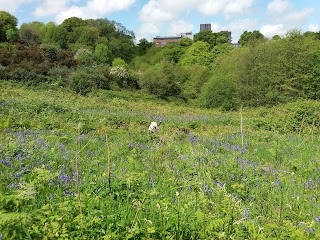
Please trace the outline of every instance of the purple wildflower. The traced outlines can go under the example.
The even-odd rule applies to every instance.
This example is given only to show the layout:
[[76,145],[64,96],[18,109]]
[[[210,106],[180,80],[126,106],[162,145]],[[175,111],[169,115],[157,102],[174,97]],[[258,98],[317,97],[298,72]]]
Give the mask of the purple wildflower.
[[246,209],[246,210],[243,216],[244,218],[248,218],[249,216],[249,209]]
[[64,182],[69,182],[70,180],[69,176],[63,173],[60,175],[60,180]]

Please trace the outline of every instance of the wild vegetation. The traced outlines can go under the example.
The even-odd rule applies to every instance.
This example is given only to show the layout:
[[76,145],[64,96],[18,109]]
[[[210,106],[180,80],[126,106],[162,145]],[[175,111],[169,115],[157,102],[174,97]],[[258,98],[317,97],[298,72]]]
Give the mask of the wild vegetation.
[[[136,45],[133,33],[119,23],[105,19],[92,19],[68,18],[61,24],[33,22],[23,24],[17,29],[17,18],[0,10],[0,239],[300,239],[320,239],[320,137],[319,67],[320,49],[319,33],[291,31],[284,36],[267,39],[258,31],[244,31],[239,41],[241,48],[233,48],[224,33],[201,32],[195,35],[195,40],[185,39],[158,49],[144,38]],[[147,131],[151,121],[161,122],[160,131],[154,134]]]
[[[245,109],[241,112],[223,113],[216,110],[203,110],[185,105],[170,103],[150,97],[143,97],[130,93],[102,90],[84,97],[62,90],[25,87],[8,82],[1,82],[2,92],[1,96],[0,173],[0,234],[5,239],[81,239],[207,239],[214,238],[230,239],[318,239],[320,235],[319,173],[320,169],[319,102],[313,101],[293,103],[271,108]],[[153,134],[148,132],[149,122],[162,120],[159,133]],[[181,127],[189,131],[180,131]]]

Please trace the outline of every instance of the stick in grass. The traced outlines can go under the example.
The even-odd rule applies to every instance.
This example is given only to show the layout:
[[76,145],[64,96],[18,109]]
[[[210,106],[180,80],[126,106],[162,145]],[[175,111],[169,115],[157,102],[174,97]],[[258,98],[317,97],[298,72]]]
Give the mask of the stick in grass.
[[243,127],[243,122],[242,111],[242,107],[241,105],[240,112],[240,128],[241,138],[242,148],[244,144]]
[[111,169],[110,154],[110,146],[108,140],[108,136],[106,132],[106,142],[107,146],[108,162],[108,180],[109,190],[110,194],[112,190],[111,187]]

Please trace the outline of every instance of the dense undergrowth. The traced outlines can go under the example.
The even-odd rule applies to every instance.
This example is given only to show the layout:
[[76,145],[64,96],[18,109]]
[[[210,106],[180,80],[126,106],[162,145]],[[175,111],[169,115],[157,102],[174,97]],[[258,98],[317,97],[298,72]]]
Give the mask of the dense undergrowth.
[[[319,101],[296,102],[270,108],[245,109],[241,112],[220,112],[216,110],[205,110],[185,104],[175,104],[128,92],[96,91],[85,97],[54,88],[30,88],[8,82],[1,82],[0,105],[0,239],[185,239],[320,239],[320,198],[319,194],[320,174]],[[150,121],[161,121],[160,133],[150,135],[148,128]],[[108,175],[108,159],[110,163],[110,179]]]

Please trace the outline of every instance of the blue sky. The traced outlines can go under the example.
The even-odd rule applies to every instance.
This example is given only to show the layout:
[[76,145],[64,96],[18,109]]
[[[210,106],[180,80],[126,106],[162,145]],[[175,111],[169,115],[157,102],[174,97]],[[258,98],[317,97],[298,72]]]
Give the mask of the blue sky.
[[154,36],[169,36],[191,31],[195,34],[199,31],[199,25],[202,23],[208,23],[212,24],[212,31],[217,32],[223,30],[227,30],[232,32],[233,42],[237,42],[241,34],[245,31],[259,30],[267,37],[271,37],[277,34],[282,35],[293,29],[298,29],[302,31],[320,31],[320,0],[0,0],[0,10],[6,10],[17,18],[20,24],[35,21],[40,21],[46,23],[50,21],[60,24],[65,19],[74,16],[84,19],[93,18],[105,18],[119,22],[125,26],[128,30],[134,31],[137,39],[146,38],[151,41]]

